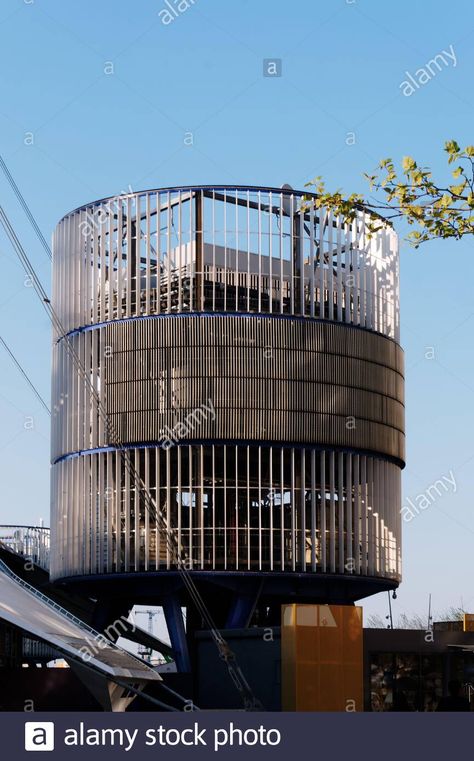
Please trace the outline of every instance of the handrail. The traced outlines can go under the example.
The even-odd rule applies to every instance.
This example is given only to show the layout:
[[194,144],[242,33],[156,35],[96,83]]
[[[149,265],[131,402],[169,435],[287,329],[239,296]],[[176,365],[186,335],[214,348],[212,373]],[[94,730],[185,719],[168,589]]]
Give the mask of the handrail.
[[5,529],[26,529],[31,530],[29,529],[40,531],[50,532],[50,527],[42,526],[29,525],[15,524],[0,524],[0,530]]
[[2,571],[22,587],[46,604],[59,612],[70,620],[96,637],[102,635],[66,609],[31,585],[13,572],[4,561],[0,560],[0,571]]
[[51,531],[49,527],[41,526],[33,526],[9,524],[0,525],[0,545],[19,556],[29,558],[40,567],[47,571],[49,565],[50,550],[51,538]]
[[[64,218],[80,211],[93,211],[96,207],[110,204],[110,202],[125,200],[131,198],[157,194],[171,194],[186,191],[192,195],[202,191],[205,196],[208,192],[225,191],[261,192],[284,196],[288,195],[298,197],[318,198],[318,194],[305,190],[281,187],[246,185],[195,185],[173,186],[158,188],[152,188],[126,192],[97,199],[88,204],[84,204],[70,211]],[[377,212],[367,208],[363,203],[355,203],[354,207],[359,211],[367,211],[375,217],[386,223],[392,228],[392,222]],[[233,196],[227,196],[228,203],[233,203]],[[166,204],[160,209],[167,209]]]
[[93,635],[95,640],[106,641],[107,645],[113,649],[125,654],[140,663],[154,674],[157,673],[152,669],[143,661],[111,641],[105,635],[98,632],[59,604],[19,577],[0,559],[0,572],[3,572],[23,588],[49,607],[55,610],[86,632]]

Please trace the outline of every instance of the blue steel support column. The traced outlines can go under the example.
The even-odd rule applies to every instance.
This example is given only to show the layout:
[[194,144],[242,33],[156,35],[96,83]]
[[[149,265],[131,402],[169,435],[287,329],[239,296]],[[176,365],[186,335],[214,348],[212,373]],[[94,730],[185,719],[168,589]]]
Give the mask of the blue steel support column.
[[244,592],[240,592],[235,594],[228,613],[226,624],[226,629],[243,628],[247,628],[258,601],[263,585],[263,581],[256,586]]
[[173,596],[168,596],[163,599],[163,609],[177,670],[179,672],[191,672],[191,666],[182,611],[178,599]]

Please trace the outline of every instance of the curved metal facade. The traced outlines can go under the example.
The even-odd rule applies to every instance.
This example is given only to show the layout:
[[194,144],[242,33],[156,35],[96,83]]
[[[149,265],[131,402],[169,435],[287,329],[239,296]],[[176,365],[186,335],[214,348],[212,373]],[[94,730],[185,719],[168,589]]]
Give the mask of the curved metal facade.
[[[248,571],[354,575],[400,580],[400,473],[404,458],[403,354],[399,344],[398,256],[396,235],[386,223],[370,238],[363,210],[349,226],[322,209],[310,209],[301,193],[274,189],[214,187],[150,191],[102,201],[72,213],[60,222],[54,236],[53,304],[62,323],[53,350],[52,523],[52,577],[105,573],[172,570],[175,564],[162,532],[139,498],[140,484],[145,486],[192,571]],[[106,424],[90,391],[70,359],[72,346],[107,414]],[[129,451],[138,479],[136,483],[123,463],[123,447]]]

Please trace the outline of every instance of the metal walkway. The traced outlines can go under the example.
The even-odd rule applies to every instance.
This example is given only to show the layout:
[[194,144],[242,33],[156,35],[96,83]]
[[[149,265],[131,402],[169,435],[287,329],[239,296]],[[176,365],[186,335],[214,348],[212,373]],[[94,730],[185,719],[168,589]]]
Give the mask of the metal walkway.
[[0,560],[0,618],[18,627],[50,645],[82,671],[87,670],[103,677],[110,682],[130,687],[135,694],[148,683],[161,681],[159,674],[142,661],[110,642],[102,635],[97,632],[13,573],[4,562]]

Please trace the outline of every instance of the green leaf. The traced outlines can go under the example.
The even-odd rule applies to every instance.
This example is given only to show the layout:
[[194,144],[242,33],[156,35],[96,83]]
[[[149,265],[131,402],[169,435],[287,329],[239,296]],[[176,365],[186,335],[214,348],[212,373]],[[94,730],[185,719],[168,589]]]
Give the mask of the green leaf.
[[458,196],[461,195],[466,186],[466,182],[463,182],[462,184],[449,186],[449,189],[453,194]]
[[454,140],[450,140],[452,141],[447,141],[445,144],[445,150],[451,155],[456,154],[454,153],[459,153],[460,149],[458,143]]

